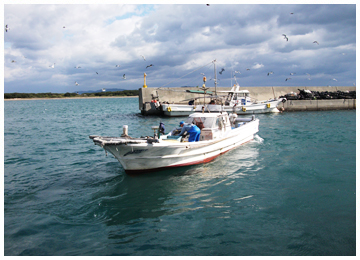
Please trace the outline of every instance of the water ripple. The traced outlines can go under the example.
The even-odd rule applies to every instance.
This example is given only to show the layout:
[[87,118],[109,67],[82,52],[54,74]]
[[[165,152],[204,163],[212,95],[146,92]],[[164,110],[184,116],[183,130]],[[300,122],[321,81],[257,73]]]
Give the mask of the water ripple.
[[113,156],[105,156],[105,152],[87,137],[94,134],[114,136],[122,133],[122,125],[128,125],[130,136],[148,135],[152,126],[163,120],[167,131],[178,125],[179,118],[144,117],[139,113],[137,99],[104,99],[25,101],[5,102],[4,141],[4,255],[289,255],[356,255],[356,111],[335,111],[300,113],[285,113],[274,115],[258,115],[260,122],[259,132],[252,141],[231,151],[206,164],[162,171],[146,175],[129,176]]

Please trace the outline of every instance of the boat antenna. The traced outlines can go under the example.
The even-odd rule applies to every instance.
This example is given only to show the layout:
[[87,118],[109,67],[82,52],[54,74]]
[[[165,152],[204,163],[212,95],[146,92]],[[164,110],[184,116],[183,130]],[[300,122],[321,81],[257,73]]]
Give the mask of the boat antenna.
[[216,66],[216,58],[213,62],[214,66],[214,75],[215,81],[214,79],[215,89],[215,96],[217,96],[217,91],[216,93],[217,87],[217,81]]
[[206,82],[206,78],[204,75],[203,80],[204,84],[203,84],[201,89],[203,90],[204,94],[204,104],[202,109],[202,113],[204,113],[206,104],[205,103],[206,90],[209,88],[206,88],[205,84]]

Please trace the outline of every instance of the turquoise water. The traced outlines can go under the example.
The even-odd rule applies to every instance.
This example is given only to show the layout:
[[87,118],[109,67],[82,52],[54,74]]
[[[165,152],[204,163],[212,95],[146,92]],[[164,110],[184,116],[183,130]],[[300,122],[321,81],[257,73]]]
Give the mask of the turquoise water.
[[127,176],[118,161],[110,155],[106,156],[104,150],[94,145],[89,135],[119,136],[122,132],[122,125],[128,124],[130,136],[152,135],[151,126],[164,122],[167,132],[177,125],[181,118],[142,117],[139,113],[138,98],[104,98],[98,99],[4,101],[4,255],[11,255],[193,255],[271,255],[327,255],[356,255],[356,111],[294,112],[257,116],[260,120],[260,131],[254,140],[221,156],[207,164],[164,171],[138,176]]

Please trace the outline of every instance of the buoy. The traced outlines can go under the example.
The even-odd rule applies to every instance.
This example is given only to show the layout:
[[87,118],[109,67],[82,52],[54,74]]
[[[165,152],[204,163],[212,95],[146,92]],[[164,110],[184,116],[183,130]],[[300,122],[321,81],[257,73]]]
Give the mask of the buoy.
[[246,108],[244,107],[242,107],[242,111],[245,112],[246,112]]
[[270,108],[270,103],[268,103],[267,106],[267,108]]
[[171,107],[168,107],[167,110],[169,113],[171,111]]

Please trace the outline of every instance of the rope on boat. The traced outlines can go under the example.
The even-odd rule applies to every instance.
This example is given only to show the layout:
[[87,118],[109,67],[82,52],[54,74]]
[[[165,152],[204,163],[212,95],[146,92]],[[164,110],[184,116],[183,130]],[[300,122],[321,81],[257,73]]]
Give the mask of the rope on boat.
[[154,143],[158,143],[159,141],[158,139],[148,138],[134,138],[128,137],[124,138],[114,137],[109,137],[93,136],[89,136],[91,140],[92,138],[94,142],[94,143],[99,145],[102,147],[104,147],[106,145],[128,144],[134,144],[147,143],[151,144]]

